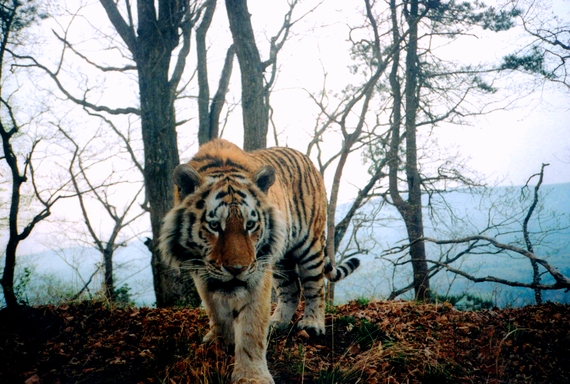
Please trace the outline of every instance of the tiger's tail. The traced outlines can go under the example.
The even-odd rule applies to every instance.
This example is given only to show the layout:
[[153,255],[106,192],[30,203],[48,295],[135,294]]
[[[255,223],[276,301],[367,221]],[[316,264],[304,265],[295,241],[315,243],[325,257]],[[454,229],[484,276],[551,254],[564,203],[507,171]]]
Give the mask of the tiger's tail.
[[336,282],[343,279],[355,271],[360,265],[360,260],[357,258],[351,258],[334,267],[332,265],[329,257],[327,256],[325,260],[325,265],[324,269],[325,275],[328,280],[332,282]]

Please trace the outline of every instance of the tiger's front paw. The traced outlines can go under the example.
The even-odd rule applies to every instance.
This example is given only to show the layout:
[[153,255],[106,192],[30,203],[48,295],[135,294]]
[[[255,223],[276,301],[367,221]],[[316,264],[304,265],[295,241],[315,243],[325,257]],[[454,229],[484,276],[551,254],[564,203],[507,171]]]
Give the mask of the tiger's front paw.
[[210,329],[207,334],[203,337],[202,342],[208,344],[216,340],[217,338],[217,336],[214,330],[215,329]]
[[243,378],[236,381],[232,381],[232,383],[237,384],[275,384],[275,383],[272,378],[259,378],[261,379],[255,378]]
[[229,338],[219,334],[214,329],[210,329],[208,333],[203,337],[202,342],[207,345],[215,345],[220,348],[228,351],[233,350],[234,346],[233,340],[229,340]]
[[321,336],[325,334],[325,327],[324,322],[321,322],[313,320],[307,319],[303,319],[298,322],[297,327],[299,329],[307,331],[307,333],[311,336]]
[[237,384],[275,384],[273,379],[267,368],[258,369],[254,369],[254,367],[240,368],[236,366],[232,375],[232,383]]

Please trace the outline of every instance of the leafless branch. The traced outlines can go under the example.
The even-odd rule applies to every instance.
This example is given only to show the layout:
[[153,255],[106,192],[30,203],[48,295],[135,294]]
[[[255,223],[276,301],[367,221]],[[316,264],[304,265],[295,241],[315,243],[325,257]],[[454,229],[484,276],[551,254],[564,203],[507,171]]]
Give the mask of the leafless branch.
[[570,279],[562,274],[557,268],[528,250],[510,244],[506,244],[486,236],[476,235],[457,239],[445,240],[438,240],[431,238],[423,238],[423,240],[440,245],[453,244],[461,244],[482,241],[487,243],[500,250],[511,251],[526,257],[544,267],[555,280],[555,284],[545,284],[525,283],[510,281],[490,276],[482,278],[477,278],[469,275],[464,272],[460,273],[454,269],[447,263],[442,263],[431,260],[430,262],[437,264],[455,273],[458,273],[465,277],[471,276],[470,280],[477,282],[487,281],[491,281],[512,286],[544,289],[561,289],[563,288],[570,289]]
[[52,31],[55,36],[59,40],[76,55],[92,66],[98,69],[103,72],[122,72],[129,71],[137,69],[136,65],[126,65],[122,67],[103,66],[96,63],[91,60],[80,52],[76,50],[70,42],[65,38],[59,35],[56,31]]
[[131,107],[121,108],[111,108],[106,106],[98,105],[88,102],[85,98],[81,99],[74,96],[68,91],[60,81],[56,73],[52,72],[48,68],[37,61],[34,57],[28,56],[22,56],[11,53],[18,59],[30,62],[32,64],[16,64],[20,67],[33,67],[41,69],[45,73],[53,80],[59,90],[70,100],[79,105],[97,112],[105,112],[114,115],[131,114],[140,115],[140,109]]

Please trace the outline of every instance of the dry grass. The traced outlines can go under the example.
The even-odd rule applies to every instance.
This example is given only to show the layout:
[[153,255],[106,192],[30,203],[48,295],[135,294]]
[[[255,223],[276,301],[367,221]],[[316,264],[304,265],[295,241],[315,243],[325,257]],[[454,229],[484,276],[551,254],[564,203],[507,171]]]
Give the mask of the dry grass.
[[[551,304],[515,309],[472,312],[457,312],[448,304],[438,305],[403,302],[354,302],[337,308],[327,315],[327,335],[317,338],[308,338],[306,333],[290,330],[271,334],[268,351],[269,367],[277,383],[507,383],[570,383],[570,306]],[[204,345],[199,343],[207,328],[207,319],[201,310],[185,309],[111,308],[103,303],[85,303],[75,305],[35,308],[20,313],[0,311],[0,383],[15,383],[38,379],[43,383],[191,383],[208,384],[229,383],[233,361],[232,353],[216,345]]]

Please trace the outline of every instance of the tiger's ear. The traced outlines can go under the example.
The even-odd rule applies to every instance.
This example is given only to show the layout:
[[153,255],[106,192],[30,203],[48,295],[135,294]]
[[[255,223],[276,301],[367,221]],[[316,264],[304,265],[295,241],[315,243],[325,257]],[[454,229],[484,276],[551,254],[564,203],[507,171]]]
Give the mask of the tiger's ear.
[[175,169],[173,173],[173,180],[175,184],[178,188],[180,196],[180,200],[184,199],[188,195],[194,192],[199,185],[199,176],[197,172],[194,168],[187,164],[179,164]]
[[253,179],[254,182],[259,188],[262,192],[267,193],[268,189],[272,186],[275,181],[275,169],[268,165],[264,165],[254,174]]

